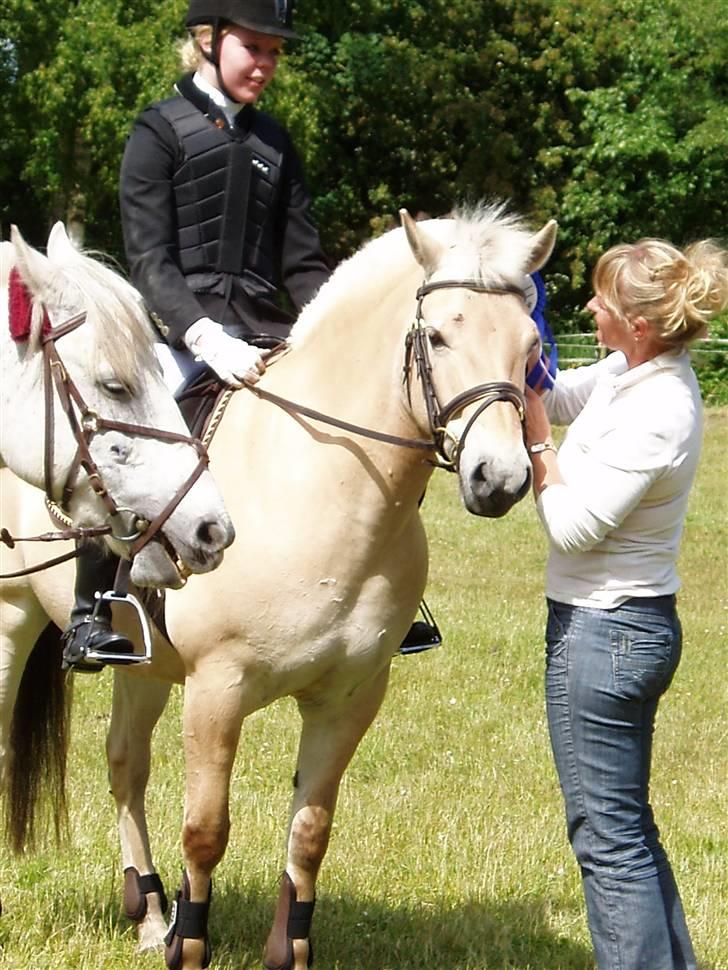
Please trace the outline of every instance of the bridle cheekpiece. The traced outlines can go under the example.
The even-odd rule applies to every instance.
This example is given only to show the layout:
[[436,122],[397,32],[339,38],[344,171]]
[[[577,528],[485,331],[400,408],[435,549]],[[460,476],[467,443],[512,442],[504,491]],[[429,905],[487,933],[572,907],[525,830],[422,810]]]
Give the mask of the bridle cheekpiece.
[[[411,396],[411,377],[413,360],[421,382],[430,429],[433,437],[437,466],[453,472],[458,470],[460,458],[467,435],[475,422],[485,409],[497,401],[511,402],[516,408],[522,425],[525,421],[525,400],[523,392],[510,381],[492,381],[477,385],[458,394],[443,406],[440,402],[434,382],[430,354],[430,342],[423,319],[422,306],[424,298],[433,291],[449,288],[463,288],[482,293],[525,295],[521,288],[510,285],[487,285],[476,280],[450,280],[425,282],[416,293],[417,305],[416,317],[407,335],[404,368],[404,380]],[[461,435],[457,437],[447,427],[450,420],[469,405],[479,401],[480,405],[468,421]]]

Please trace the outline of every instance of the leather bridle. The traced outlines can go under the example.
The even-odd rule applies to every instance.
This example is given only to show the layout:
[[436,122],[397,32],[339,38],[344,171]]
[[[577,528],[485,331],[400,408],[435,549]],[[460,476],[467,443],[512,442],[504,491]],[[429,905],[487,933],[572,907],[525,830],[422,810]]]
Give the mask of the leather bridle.
[[[422,384],[425,403],[432,439],[421,439],[392,435],[345,421],[282,397],[260,387],[256,384],[247,386],[257,396],[278,406],[292,414],[299,414],[352,433],[398,446],[436,452],[435,466],[457,473],[464,442],[474,423],[485,409],[497,401],[510,402],[516,407],[522,426],[525,422],[525,400],[523,392],[510,381],[494,381],[477,385],[457,395],[444,406],[440,404],[433,377],[429,351],[429,340],[422,318],[422,302],[429,293],[443,288],[464,288],[483,293],[524,295],[520,288],[508,285],[490,286],[475,280],[464,279],[426,282],[418,289],[416,317],[406,337],[403,376],[411,403],[411,380],[413,359]],[[482,403],[471,417],[459,439],[447,429],[448,422],[466,407],[478,401]],[[213,432],[230,397],[226,392],[211,422]]]
[[[404,377],[411,400],[411,378],[413,358],[422,386],[427,414],[437,458],[436,465],[454,473],[458,470],[461,453],[468,433],[483,411],[495,402],[504,401],[511,403],[516,407],[522,426],[525,421],[525,398],[523,392],[511,381],[493,381],[480,384],[458,394],[444,405],[440,404],[433,376],[429,350],[430,344],[422,314],[423,299],[429,294],[440,289],[463,288],[482,293],[523,295],[523,291],[518,287],[507,285],[498,286],[486,285],[475,280],[455,280],[425,282],[417,292],[417,311],[415,320],[407,335],[404,371]],[[459,438],[452,434],[447,427],[450,420],[469,405],[479,401],[480,405],[470,418]]]
[[[45,428],[44,451],[44,482],[46,506],[53,519],[66,528],[61,531],[23,538],[11,536],[5,528],[0,535],[0,541],[11,547],[18,541],[49,541],[72,538],[77,540],[108,535],[128,545],[129,554],[132,559],[147,543],[158,535],[173,560],[177,559],[176,553],[160,530],[209,464],[208,450],[201,441],[188,435],[103,418],[88,406],[75,383],[67,372],[56,347],[57,340],[82,325],[87,317],[83,311],[57,327],[45,326],[42,333]],[[196,450],[199,461],[189,476],[152,522],[138,515],[134,510],[118,505],[105,487],[102,476],[90,453],[90,445],[94,435],[104,431],[117,431],[124,434],[167,442],[188,444]],[[91,487],[105,506],[107,524],[91,527],[75,527],[67,512],[67,506],[81,470],[85,471]],[[76,451],[63,486],[59,489],[53,479],[55,443],[54,426],[54,401],[56,394],[76,443]],[[6,578],[25,575],[72,558],[77,554],[73,552],[34,567],[1,577]],[[55,497],[60,491],[61,499],[58,503]]]

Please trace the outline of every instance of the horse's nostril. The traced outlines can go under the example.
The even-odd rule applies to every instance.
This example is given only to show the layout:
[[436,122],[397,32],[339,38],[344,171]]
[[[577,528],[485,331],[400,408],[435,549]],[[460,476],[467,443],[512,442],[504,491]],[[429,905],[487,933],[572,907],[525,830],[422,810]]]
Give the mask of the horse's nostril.
[[196,534],[197,539],[200,544],[205,547],[210,547],[219,548],[224,545],[226,536],[224,531],[216,519],[212,519],[201,523],[198,527]]

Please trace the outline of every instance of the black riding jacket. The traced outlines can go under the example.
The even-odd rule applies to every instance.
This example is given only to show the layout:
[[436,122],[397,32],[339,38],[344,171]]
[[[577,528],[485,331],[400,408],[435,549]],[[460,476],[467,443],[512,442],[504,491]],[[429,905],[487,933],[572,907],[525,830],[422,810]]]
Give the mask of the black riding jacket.
[[125,248],[133,283],[142,293],[165,340],[180,348],[182,333],[200,317],[208,316],[222,323],[228,332],[240,337],[263,333],[286,337],[293,319],[276,301],[281,286],[297,311],[311,299],[330,273],[309,211],[310,203],[301,165],[288,133],[273,118],[249,105],[240,110],[231,128],[221,110],[186,76],[177,84],[178,95],[150,106],[138,117],[128,140],[121,168],[120,199]]

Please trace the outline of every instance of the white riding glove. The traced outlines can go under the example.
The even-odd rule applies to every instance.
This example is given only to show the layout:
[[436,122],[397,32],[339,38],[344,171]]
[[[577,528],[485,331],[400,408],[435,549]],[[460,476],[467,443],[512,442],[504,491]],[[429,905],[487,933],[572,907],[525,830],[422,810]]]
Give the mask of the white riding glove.
[[182,336],[187,347],[195,356],[196,360],[206,363],[222,381],[231,386],[240,388],[244,383],[252,384],[257,382],[260,376],[265,370],[265,365],[259,350],[241,339],[228,335],[220,324],[205,316],[192,324]]

